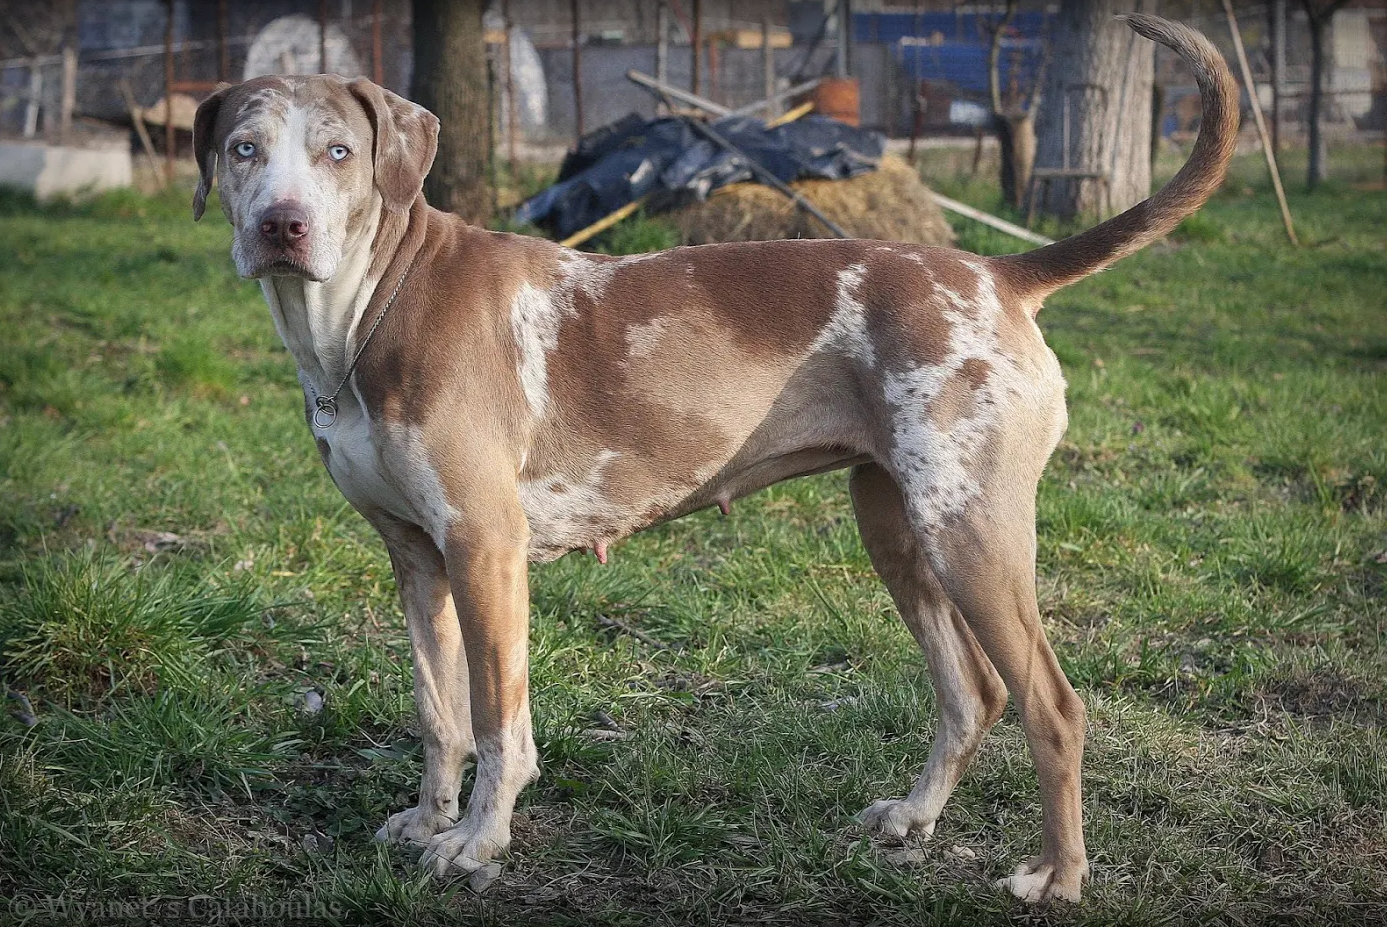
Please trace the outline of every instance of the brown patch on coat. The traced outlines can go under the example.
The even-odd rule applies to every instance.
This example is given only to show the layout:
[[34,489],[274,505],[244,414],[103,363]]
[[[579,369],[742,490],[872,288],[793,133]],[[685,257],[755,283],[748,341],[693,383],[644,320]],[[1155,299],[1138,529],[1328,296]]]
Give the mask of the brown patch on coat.
[[976,358],[969,358],[944,382],[938,393],[927,406],[926,413],[936,426],[943,431],[948,431],[960,420],[973,417],[977,406],[976,392],[986,381],[991,370],[990,363]]

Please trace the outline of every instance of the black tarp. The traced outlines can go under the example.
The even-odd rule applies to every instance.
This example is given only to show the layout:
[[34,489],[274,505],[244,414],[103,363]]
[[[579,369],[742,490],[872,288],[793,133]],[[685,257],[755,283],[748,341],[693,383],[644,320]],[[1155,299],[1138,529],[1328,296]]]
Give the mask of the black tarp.
[[[700,136],[684,119],[671,117],[648,120],[635,113],[582,137],[578,147],[566,156],[556,183],[520,205],[514,219],[539,225],[558,238],[565,238],[642,196],[653,195],[649,205],[658,210],[688,199],[702,199],[721,186],[756,179],[743,160]],[[750,117],[727,117],[711,123],[714,130],[784,183],[805,178],[844,179],[876,169],[886,144],[882,135],[821,116],[811,115],[768,130],[761,120]]]

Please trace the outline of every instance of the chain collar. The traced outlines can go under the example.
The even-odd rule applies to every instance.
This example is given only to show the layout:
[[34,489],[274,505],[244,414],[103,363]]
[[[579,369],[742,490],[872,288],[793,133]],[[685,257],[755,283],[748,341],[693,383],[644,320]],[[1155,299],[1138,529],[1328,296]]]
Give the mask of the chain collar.
[[317,396],[314,401],[315,407],[312,417],[312,422],[315,428],[324,430],[332,426],[337,415],[337,398],[351,377],[362,355],[385,316],[394,303],[413,266],[413,260],[411,260],[366,335],[335,390],[329,396]]

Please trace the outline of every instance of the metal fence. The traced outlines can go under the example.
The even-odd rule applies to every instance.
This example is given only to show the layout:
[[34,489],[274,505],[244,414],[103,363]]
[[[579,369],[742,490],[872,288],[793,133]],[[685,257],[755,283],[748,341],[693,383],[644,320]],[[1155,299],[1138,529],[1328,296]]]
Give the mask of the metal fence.
[[[333,0],[299,0],[148,0],[123,4],[77,3],[77,22],[68,31],[67,46],[0,59],[0,134],[49,136],[81,131],[89,118],[129,125],[131,98],[144,109],[165,98],[168,87],[199,100],[220,79],[238,79],[270,53],[272,69],[305,73],[321,70],[324,46],[330,71],[379,77],[387,87],[406,93],[412,64],[410,0]],[[869,12],[853,17],[852,70],[860,80],[862,124],[899,136],[910,133],[915,95],[928,97],[926,131],[959,133],[976,123],[985,94],[988,26],[997,16],[972,6],[951,12]],[[1380,129],[1383,124],[1384,49],[1387,45],[1387,18],[1380,9],[1345,9],[1337,16],[1327,118],[1345,128]],[[594,14],[586,18],[582,54],[582,125],[591,129],[633,111],[653,115],[655,99],[625,79],[627,69],[655,72],[658,45],[615,42],[612,23]],[[579,122],[573,81],[571,25],[549,11],[541,21],[525,20],[526,5],[513,2],[516,32],[529,37],[539,70],[542,120],[522,121],[523,141],[554,144],[572,141]],[[703,93],[732,108],[762,98],[767,88],[763,50],[735,46],[722,28],[703,53]],[[1000,62],[1003,87],[1025,91],[1041,61],[1052,13],[1029,12],[1017,17],[1004,41]],[[1281,118],[1291,132],[1301,127],[1309,76],[1309,32],[1292,2],[1287,20]],[[830,70],[836,51],[831,30],[820,29],[815,43],[801,30],[799,43],[773,52],[773,82],[780,88]],[[1275,50],[1271,26],[1274,3],[1237,5],[1262,103],[1270,104]],[[685,30],[668,17],[661,19],[657,0],[624,0],[641,26],[629,34],[650,35],[653,21],[667,21],[667,77],[677,85],[689,86],[693,59]],[[1191,119],[1194,89],[1188,75],[1169,54],[1159,54],[1157,78],[1165,91],[1164,130],[1179,130]],[[1231,45],[1219,5],[1194,3],[1193,24],[1227,49]],[[721,26],[761,28],[729,17]]]

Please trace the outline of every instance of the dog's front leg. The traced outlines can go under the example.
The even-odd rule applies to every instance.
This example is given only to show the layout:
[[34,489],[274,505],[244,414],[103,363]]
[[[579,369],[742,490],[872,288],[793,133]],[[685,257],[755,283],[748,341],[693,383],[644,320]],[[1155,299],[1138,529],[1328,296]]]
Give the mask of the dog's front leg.
[[462,821],[431,839],[421,863],[441,878],[474,871],[510,845],[510,820],[517,793],[538,776],[537,755],[532,736],[528,699],[528,648],[527,527],[518,503],[498,504],[483,517],[466,519],[467,527],[450,532],[446,547],[448,573],[461,622],[469,672],[473,731],[476,739],[477,765],[475,784]]
[[405,841],[422,844],[458,821],[458,795],[464,764],[475,749],[470,717],[468,675],[460,623],[454,606],[443,554],[423,529],[375,512],[370,519],[386,543],[407,622],[414,665],[414,689],[424,755],[424,769],[417,806],[393,814],[375,836],[381,841]]

